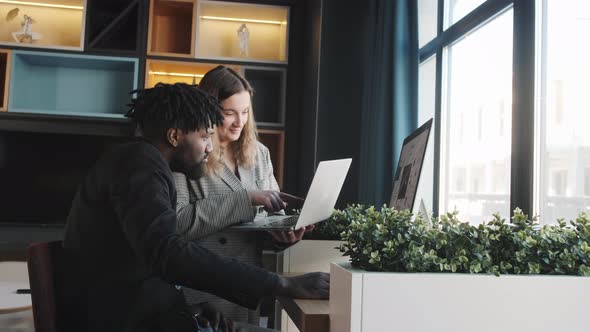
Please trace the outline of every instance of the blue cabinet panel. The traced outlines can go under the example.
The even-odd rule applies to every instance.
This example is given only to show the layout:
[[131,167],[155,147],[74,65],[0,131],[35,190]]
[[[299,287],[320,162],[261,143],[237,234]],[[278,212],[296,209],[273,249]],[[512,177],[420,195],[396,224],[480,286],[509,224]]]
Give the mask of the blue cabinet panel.
[[9,112],[15,112],[78,115],[109,117],[122,117],[125,113],[131,96],[129,92],[137,88],[137,82],[138,60],[134,58],[126,58],[19,51],[13,51],[12,61],[9,106]]

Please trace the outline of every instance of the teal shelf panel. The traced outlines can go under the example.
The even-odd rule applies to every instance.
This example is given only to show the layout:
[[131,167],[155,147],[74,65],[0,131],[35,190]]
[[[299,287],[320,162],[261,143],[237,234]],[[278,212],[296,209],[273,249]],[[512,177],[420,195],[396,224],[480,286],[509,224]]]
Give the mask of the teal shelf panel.
[[138,62],[137,58],[111,57],[23,51],[13,51],[12,56],[12,62],[10,80],[10,91],[8,111],[13,112],[52,114],[117,118],[123,117],[127,109],[131,96],[129,92],[137,88]]

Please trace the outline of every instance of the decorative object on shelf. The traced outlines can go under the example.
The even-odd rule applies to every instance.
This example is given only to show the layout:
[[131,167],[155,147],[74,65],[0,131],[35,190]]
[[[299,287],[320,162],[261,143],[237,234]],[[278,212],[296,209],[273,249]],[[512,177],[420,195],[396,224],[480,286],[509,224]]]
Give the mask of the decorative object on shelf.
[[[21,23],[22,31],[16,32],[12,32],[12,35],[15,41],[22,43],[31,43],[42,38],[41,34],[36,32],[32,32],[32,24],[36,22],[29,16],[23,13],[23,22]],[[10,22],[16,17],[18,16],[19,12],[19,8],[14,8],[7,13],[6,17],[6,21]]]
[[246,25],[247,24],[242,24],[237,31],[240,52],[240,56],[248,57],[249,55],[249,30]]
[[[188,21],[183,27],[183,36],[191,36],[196,33],[196,38],[191,38],[187,41],[193,49],[187,49],[186,53],[199,59],[216,60],[232,60],[265,63],[270,64],[288,64],[289,25],[290,7],[277,5],[248,3],[244,1],[190,0],[195,6],[197,15],[191,17],[194,21]],[[153,39],[169,43],[169,39],[163,36],[158,37],[157,21],[153,20],[151,27]],[[164,33],[169,34],[170,29],[159,28]],[[159,1],[165,3],[176,3],[179,1]],[[190,26],[193,30],[189,31]]]

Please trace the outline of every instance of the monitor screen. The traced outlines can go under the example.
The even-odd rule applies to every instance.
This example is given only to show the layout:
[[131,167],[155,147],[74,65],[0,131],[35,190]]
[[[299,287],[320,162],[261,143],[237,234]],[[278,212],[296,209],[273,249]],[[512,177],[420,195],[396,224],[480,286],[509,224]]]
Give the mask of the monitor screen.
[[116,144],[123,142],[129,138],[114,137],[16,132],[0,131],[0,224],[9,224],[13,225],[22,224],[30,225],[35,224],[64,224],[73,198],[79,185],[89,170],[102,154]]
[[404,140],[397,169],[394,179],[393,190],[389,206],[399,210],[404,210],[408,209],[412,211],[417,190],[423,162],[433,120],[431,119],[413,132]]

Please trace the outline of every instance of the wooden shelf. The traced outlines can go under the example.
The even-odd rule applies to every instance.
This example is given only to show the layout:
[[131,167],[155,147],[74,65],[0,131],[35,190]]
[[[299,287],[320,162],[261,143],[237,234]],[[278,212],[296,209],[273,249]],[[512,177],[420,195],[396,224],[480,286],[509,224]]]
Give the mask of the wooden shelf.
[[[27,47],[36,47],[62,49],[82,50],[84,42],[85,14],[86,0],[37,0],[29,4],[22,4],[0,3],[0,13],[2,13],[2,24],[0,24],[0,44]],[[27,42],[20,42],[16,40],[17,34],[23,30],[21,23],[23,23],[25,14],[34,20],[31,26],[31,31],[38,34],[39,39],[34,40]],[[18,14],[14,19],[9,22],[5,22],[5,14],[15,8],[19,8]]]
[[133,58],[123,58],[24,51],[12,51],[10,93],[8,108],[9,112],[56,114],[79,116],[86,116],[110,118],[117,117],[121,119],[126,112],[130,97],[129,92],[137,88],[137,80],[138,60]]
[[10,50],[0,50],[0,112],[6,111],[8,102],[9,81],[10,65]]
[[[258,61],[272,63],[287,63],[288,27],[289,7],[214,1],[199,1],[197,12],[198,18],[197,31],[197,58],[212,59]],[[248,55],[241,54],[238,32],[243,23],[247,26],[248,34]]]
[[257,123],[266,126],[275,126],[279,127],[284,126],[285,120],[285,102],[286,80],[286,70],[281,68],[273,68],[253,67],[249,66],[244,68],[244,75],[254,89],[254,95],[252,99],[252,105]]
[[260,142],[266,146],[269,149],[272,163],[274,168],[274,174],[281,189],[283,187],[284,157],[285,135],[284,131],[280,130],[266,129],[259,129],[258,134]]
[[[156,83],[160,82],[172,84],[177,82],[181,82],[189,84],[198,84],[203,76],[210,70],[218,66],[218,64],[210,63],[186,62],[148,59],[146,62],[145,79],[145,88],[154,87]],[[238,72],[242,70],[240,66],[229,66]]]
[[148,54],[153,55],[194,57],[195,15],[195,0],[153,0],[150,4],[150,10],[148,38]]
[[133,120],[126,118],[111,118],[84,116],[59,115],[43,114],[33,114],[10,112],[0,112],[0,131],[13,131],[43,133],[72,134],[102,136],[133,137],[135,130]]

